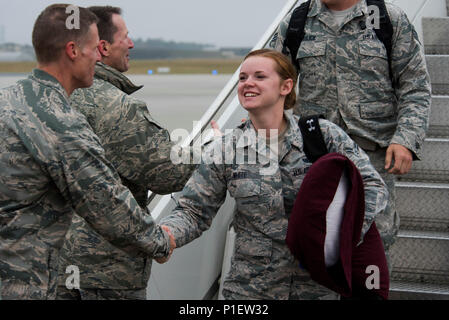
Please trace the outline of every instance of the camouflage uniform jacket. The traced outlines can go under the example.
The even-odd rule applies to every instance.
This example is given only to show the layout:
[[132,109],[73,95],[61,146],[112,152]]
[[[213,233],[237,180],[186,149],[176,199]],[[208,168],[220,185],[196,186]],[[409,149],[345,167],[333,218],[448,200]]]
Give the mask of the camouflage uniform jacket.
[[[147,194],[149,189],[156,193],[165,194],[181,190],[196,166],[191,165],[173,164],[170,159],[170,152],[173,145],[167,130],[160,127],[150,116],[145,103],[128,95],[139,89],[125,75],[111,67],[102,63],[97,63],[93,85],[89,88],[76,90],[69,99],[73,107],[85,115],[93,130],[101,140],[107,159],[113,164],[126,186],[131,190],[141,206],[146,207]],[[64,285],[65,268],[70,265],[79,265],[81,288],[112,289],[134,289],[145,288],[150,277],[151,259],[132,256],[110,244],[79,217],[75,215],[61,252],[60,265],[60,285]]]
[[[162,219],[159,224],[170,226],[176,239],[177,248],[183,246],[201,235],[203,231],[209,228],[216,213],[225,200],[227,190],[236,202],[236,211],[233,224],[236,232],[235,249],[231,264],[231,269],[224,283],[224,289],[256,299],[288,299],[294,287],[294,278],[299,277],[310,282],[310,276],[299,267],[285,242],[289,216],[297,193],[305,175],[311,164],[304,154],[301,134],[297,124],[298,118],[285,112],[285,116],[288,120],[289,126],[279,150],[279,160],[272,174],[265,174],[261,164],[241,164],[234,158],[233,164],[201,164],[184,188],[178,204],[171,215]],[[326,120],[320,120],[320,124],[329,152],[337,152],[345,155],[355,163],[363,178],[366,197],[366,209],[363,236],[376,215],[386,207],[388,192],[383,181],[372,166],[367,155],[337,126]],[[222,160],[230,150],[236,150],[235,154],[241,152],[246,156],[254,150],[251,143],[239,139],[254,128],[249,120],[233,133],[234,139],[223,138],[224,144],[218,148],[222,153]],[[210,146],[212,150],[217,150],[217,141]],[[257,155],[262,156],[258,150]]]
[[[427,128],[431,100],[429,79],[422,47],[415,29],[401,9],[387,2],[387,9],[393,25],[392,54],[391,64],[395,87],[390,78],[387,52],[383,44],[377,37],[374,30],[364,23],[369,14],[365,0],[360,0],[341,26],[337,26],[331,13],[320,0],[312,0],[305,26],[305,36],[295,58],[299,61],[299,90],[295,114],[306,115],[319,113],[325,115],[327,119],[344,128],[348,134],[366,139],[377,144],[381,147],[386,147],[392,143],[400,144],[411,150],[415,158],[419,156]],[[281,23],[270,44],[272,48],[281,51],[290,18],[290,14]]]
[[70,106],[66,92],[57,80],[46,72],[36,69],[29,77],[13,86],[0,91],[0,263],[1,293],[5,299],[55,299],[59,252],[72,217],[75,212],[84,218],[93,228],[114,245],[135,255],[162,256],[168,254],[168,236],[154,222],[151,216],[139,207],[129,190],[122,185],[119,177],[112,165],[106,159],[98,137],[94,134],[85,117]]

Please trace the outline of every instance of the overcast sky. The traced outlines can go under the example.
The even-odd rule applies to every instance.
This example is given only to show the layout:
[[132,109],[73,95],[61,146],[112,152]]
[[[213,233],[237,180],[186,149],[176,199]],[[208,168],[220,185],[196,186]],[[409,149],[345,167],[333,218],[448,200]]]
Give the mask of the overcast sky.
[[[283,7],[290,1],[286,0],[149,0],[79,0],[71,2],[65,2],[81,6],[102,5],[120,6],[124,11],[124,17],[132,38],[161,38],[165,40],[204,43],[220,46],[251,47],[256,44]],[[47,6],[54,3],[64,3],[64,0],[57,1],[43,0],[0,0],[0,26],[4,27],[6,41],[27,44],[31,44],[31,33],[34,22],[39,13]]]

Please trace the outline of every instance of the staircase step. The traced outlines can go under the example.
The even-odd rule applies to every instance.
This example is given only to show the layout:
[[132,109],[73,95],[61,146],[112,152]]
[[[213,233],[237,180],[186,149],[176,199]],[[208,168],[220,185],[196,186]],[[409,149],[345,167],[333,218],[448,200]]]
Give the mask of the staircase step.
[[432,94],[439,95],[449,95],[449,73],[446,71],[449,70],[449,55],[426,55],[426,60],[428,71],[430,75],[431,82],[432,88]]
[[429,128],[427,132],[427,137],[449,137],[449,96],[441,96],[433,95],[432,98],[431,109],[429,123]]
[[408,230],[423,230],[432,231],[449,232],[449,184],[443,184],[412,182],[397,182],[396,187],[396,208],[399,214],[401,228]]
[[391,280],[419,283],[449,285],[449,232],[442,232],[400,230],[396,241],[390,249],[392,268]]
[[416,283],[399,281],[391,281],[390,286],[389,299],[392,300],[449,300],[449,285],[429,284]]
[[449,139],[445,138],[426,138],[424,143],[420,161],[414,161],[412,168],[406,175],[397,177],[398,181],[405,181],[437,182],[449,182]]
[[449,54],[449,33],[446,31],[449,30],[449,17],[423,17],[422,20],[423,34],[425,53],[428,54]]

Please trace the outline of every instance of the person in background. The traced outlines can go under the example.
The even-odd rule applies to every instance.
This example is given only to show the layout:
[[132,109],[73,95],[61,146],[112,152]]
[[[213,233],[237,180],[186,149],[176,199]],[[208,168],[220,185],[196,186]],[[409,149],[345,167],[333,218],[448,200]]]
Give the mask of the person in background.
[[381,235],[391,271],[390,247],[395,241],[399,228],[399,217],[395,208],[395,186],[396,176],[406,174],[412,168],[412,160],[419,160],[428,124],[431,96],[430,81],[426,66],[423,47],[414,28],[403,11],[395,5],[379,1],[380,5],[385,5],[386,15],[392,24],[391,45],[391,55],[374,30],[377,26],[370,27],[371,18],[376,19],[367,4],[367,0],[312,0],[306,3],[308,10],[305,22],[304,36],[296,55],[292,55],[286,44],[287,32],[292,13],[281,22],[270,43],[270,47],[284,53],[299,66],[299,83],[298,100],[293,113],[300,116],[307,116],[313,114],[323,114],[325,118],[341,127],[367,154],[387,185],[390,197],[386,211],[376,217],[376,224]]

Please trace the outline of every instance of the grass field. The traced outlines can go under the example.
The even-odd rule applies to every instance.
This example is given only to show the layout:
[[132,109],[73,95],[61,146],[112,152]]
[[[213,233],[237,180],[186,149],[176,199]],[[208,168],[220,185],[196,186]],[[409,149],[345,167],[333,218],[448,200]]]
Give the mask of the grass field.
[[[153,74],[157,74],[157,68],[170,68],[170,74],[211,74],[215,69],[218,74],[233,74],[241,63],[241,59],[176,59],[174,60],[137,60],[131,61],[128,74],[147,74],[148,70],[152,70]],[[36,66],[36,62],[0,62],[0,73],[28,73]]]
[[29,73],[36,66],[36,62],[0,62],[0,73]]
[[137,60],[131,61],[128,73],[133,74],[146,74],[149,70],[153,70],[153,73],[157,73],[157,69],[166,67],[170,68],[170,74],[210,74],[214,69],[220,74],[233,74],[241,63],[241,59],[177,59],[175,60]]

